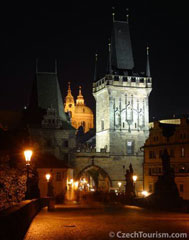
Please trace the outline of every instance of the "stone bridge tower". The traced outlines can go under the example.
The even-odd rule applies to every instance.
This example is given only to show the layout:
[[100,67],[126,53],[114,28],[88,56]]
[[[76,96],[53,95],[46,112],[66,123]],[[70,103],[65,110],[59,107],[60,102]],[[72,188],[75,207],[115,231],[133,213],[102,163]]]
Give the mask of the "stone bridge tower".
[[146,73],[142,75],[134,72],[134,62],[128,21],[116,21],[113,18],[113,29],[111,39],[111,43],[109,43],[108,72],[102,79],[97,79],[93,84],[93,92],[96,102],[96,151],[101,152],[103,148],[110,154],[112,161],[110,161],[110,168],[112,165],[115,170],[115,179],[122,170],[121,168],[127,168],[131,162],[132,163],[134,171],[138,176],[138,183],[141,190],[143,179],[143,152],[140,150],[149,134],[149,96],[152,89],[152,79],[150,74],[149,57],[149,49],[147,46],[147,62]]

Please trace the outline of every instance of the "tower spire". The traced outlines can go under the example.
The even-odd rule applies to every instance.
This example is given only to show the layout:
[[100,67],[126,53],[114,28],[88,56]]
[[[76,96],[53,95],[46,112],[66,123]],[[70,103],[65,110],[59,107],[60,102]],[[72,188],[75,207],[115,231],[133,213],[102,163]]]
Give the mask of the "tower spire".
[[84,98],[81,92],[81,86],[79,86],[79,95],[77,97],[76,101],[76,105],[80,105],[84,106],[85,105],[84,100]]
[[112,70],[111,57],[111,43],[109,39],[108,48],[108,74],[112,74]]
[[115,20],[115,7],[112,7],[112,13],[113,23]]
[[132,47],[130,34],[128,20],[127,18],[127,21],[116,21],[114,18],[113,25],[113,29],[111,39],[111,63],[112,69],[116,71],[118,75],[122,73],[122,72],[126,72],[124,74],[126,75],[133,70],[134,66],[134,61]]
[[147,55],[147,60],[146,71],[146,75],[147,77],[151,77],[150,71],[150,67],[149,56],[149,46],[147,45],[146,49],[147,53],[146,51]]
[[95,62],[94,75],[94,82],[98,81],[97,80],[97,65],[98,59],[98,55],[96,52],[95,57]]
[[130,9],[126,8],[126,20],[128,24],[129,22],[129,10]]

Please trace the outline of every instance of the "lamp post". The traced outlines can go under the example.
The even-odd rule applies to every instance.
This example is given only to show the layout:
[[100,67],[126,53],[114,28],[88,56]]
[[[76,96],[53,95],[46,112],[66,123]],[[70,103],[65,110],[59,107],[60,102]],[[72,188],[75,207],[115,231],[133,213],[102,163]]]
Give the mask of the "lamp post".
[[137,187],[135,185],[138,177],[135,175],[133,175],[134,188],[134,193],[136,194],[135,188]]
[[49,173],[48,172],[45,176],[47,181],[47,196],[50,197],[51,196],[50,183],[51,174]]
[[121,182],[118,182],[119,191],[120,193],[120,189],[122,184]]
[[47,181],[47,189],[48,187],[47,192],[47,197],[49,197],[48,200],[48,211],[53,211],[55,208],[55,203],[53,190],[52,181],[50,181],[51,177],[51,174],[49,173],[48,172],[45,176],[45,177]]
[[26,187],[27,188],[26,191],[25,197],[26,199],[30,199],[30,195],[29,182],[29,170],[31,158],[33,153],[32,150],[25,150],[24,153],[25,158],[26,162],[26,170],[27,174]]

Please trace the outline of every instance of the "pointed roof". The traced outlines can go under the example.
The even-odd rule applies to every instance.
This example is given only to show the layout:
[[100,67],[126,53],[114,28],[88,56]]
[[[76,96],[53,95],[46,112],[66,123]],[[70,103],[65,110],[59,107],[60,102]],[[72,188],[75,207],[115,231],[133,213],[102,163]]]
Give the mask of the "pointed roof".
[[134,62],[132,48],[128,21],[115,21],[114,19],[113,23],[113,27],[111,39],[111,62],[113,69],[128,70],[132,70],[134,67]]
[[147,60],[146,71],[146,75],[147,77],[151,77],[150,68],[149,55],[149,47],[148,45],[146,49],[147,51]]
[[79,86],[79,95],[77,96],[76,105],[85,105],[84,100],[84,98],[81,92],[81,86]]
[[58,79],[57,75],[57,71],[53,72],[38,72],[36,66],[36,74],[33,86],[30,103],[30,110],[34,111],[38,109],[41,109],[46,110],[50,107],[54,108],[56,111],[57,117],[64,121],[68,121],[66,115],[64,111],[63,102],[61,93]]
[[68,82],[68,86],[67,95],[65,99],[65,103],[73,103],[74,105],[74,98],[71,92],[70,82]]

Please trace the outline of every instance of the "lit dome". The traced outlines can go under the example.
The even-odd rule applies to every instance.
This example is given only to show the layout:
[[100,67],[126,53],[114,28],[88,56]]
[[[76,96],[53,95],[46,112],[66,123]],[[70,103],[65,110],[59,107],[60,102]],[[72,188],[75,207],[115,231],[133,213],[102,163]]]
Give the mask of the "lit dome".
[[85,106],[76,105],[75,108],[75,114],[79,114],[79,113],[83,115],[88,114],[94,115],[93,114],[93,113],[91,109],[89,107]]

